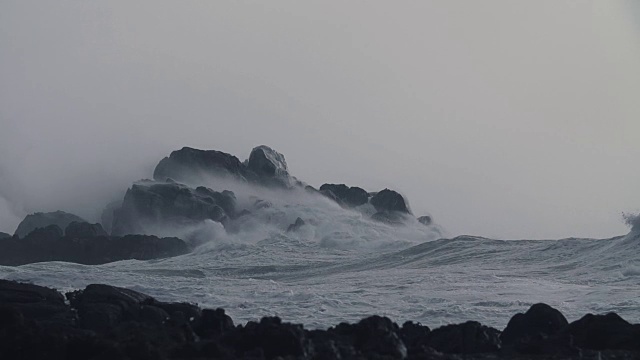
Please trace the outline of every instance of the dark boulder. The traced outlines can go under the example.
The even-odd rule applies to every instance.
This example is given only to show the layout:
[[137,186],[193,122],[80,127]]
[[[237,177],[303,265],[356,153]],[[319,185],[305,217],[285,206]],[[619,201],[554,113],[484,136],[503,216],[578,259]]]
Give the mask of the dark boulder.
[[605,315],[598,315],[588,314],[580,319],[569,324],[560,334],[569,336],[573,341],[573,345],[580,348],[594,350],[631,350],[640,351],[640,326],[631,324],[623,319],[618,315],[614,313],[610,313]]
[[3,239],[11,238],[13,236],[7,233],[1,232],[0,232],[0,240]]
[[350,207],[353,207],[365,204],[369,201],[369,195],[364,189],[357,187],[349,187],[344,184],[324,184],[320,187],[320,191],[329,191],[337,197],[340,201],[342,203]]
[[512,317],[500,336],[503,346],[512,346],[517,348],[519,352],[536,353],[545,352],[545,343],[547,339],[556,335],[569,324],[561,312],[543,303],[539,303],[531,306],[524,314],[518,313]]
[[145,234],[152,233],[154,228],[159,226],[166,227],[177,227],[195,224],[207,219],[223,223],[227,219],[235,216],[235,197],[233,192],[225,191],[220,193],[204,187],[199,187],[194,190],[185,185],[174,183],[147,183],[134,184],[127,192],[121,208],[115,212],[112,235],[137,234]]
[[255,147],[251,152],[247,164],[247,168],[258,176],[259,182],[264,185],[289,188],[295,185],[296,181],[289,176],[288,168],[284,156],[280,153],[265,145]]
[[412,214],[405,200],[402,195],[395,191],[387,189],[385,189],[375,194],[370,200],[370,203],[374,206],[377,211],[381,212],[385,211],[388,212],[395,211],[408,214]]
[[403,325],[399,332],[401,338],[407,347],[410,354],[416,349],[419,349],[427,344],[428,338],[431,331],[429,327],[416,323],[410,321],[406,321]]
[[224,309],[219,308],[214,310],[210,309],[206,309],[202,310],[200,320],[194,327],[195,332],[202,338],[217,338],[233,330],[235,327],[232,319],[226,314]]
[[432,218],[429,216],[422,216],[417,218],[418,222],[419,222],[424,225],[428,226],[431,225],[432,221]]
[[298,217],[294,223],[290,225],[289,226],[286,231],[287,232],[294,232],[298,230],[303,226],[306,224],[304,220],[299,217]]
[[282,323],[279,317],[263,317],[259,323],[253,322],[248,323],[227,336],[223,337],[222,341],[234,348],[236,354],[241,355],[239,358],[245,358],[259,354],[267,359],[274,359],[278,357],[307,358],[307,356],[312,355],[313,349],[302,326],[288,323]]
[[355,325],[355,347],[365,354],[373,354],[385,356],[394,359],[404,359],[407,355],[407,348],[398,335],[399,330],[397,325],[387,318],[375,315],[364,319]]
[[61,211],[56,211],[54,212],[49,212],[45,213],[41,212],[37,212],[26,216],[17,228],[15,234],[22,238],[37,228],[43,228],[51,225],[55,225],[64,230],[71,222],[86,222],[85,220],[75,215]]
[[488,327],[474,321],[470,321],[460,324],[443,326],[432,331],[429,336],[428,345],[438,351],[447,353],[466,354],[497,352],[500,348],[500,332],[493,328]]
[[372,316],[361,320],[356,324],[342,323],[323,332],[317,331],[310,332],[310,336],[317,350],[322,354],[320,358],[359,358],[404,359],[407,355],[407,349],[399,334],[399,327],[386,317]]
[[135,321],[154,326],[161,326],[168,320],[172,320],[174,324],[181,326],[192,322],[199,321],[201,311],[197,306],[189,304],[159,302],[147,295],[129,289],[99,284],[93,284],[86,287],[85,290],[68,293],[67,297],[72,307],[77,310],[80,318],[80,326],[101,333],[111,332],[117,326],[129,321]]
[[107,236],[107,234],[101,225],[97,223],[96,224],[92,224],[85,222],[76,222],[74,221],[67,226],[65,230],[65,236],[75,238],[89,238],[99,236]]
[[246,174],[245,167],[237,157],[223,152],[212,150],[202,150],[186,147],[172,152],[169,157],[162,159],[156,167],[153,176],[155,180],[164,182],[168,178],[183,182],[201,184],[203,178],[214,176],[229,177],[237,180],[246,181]]

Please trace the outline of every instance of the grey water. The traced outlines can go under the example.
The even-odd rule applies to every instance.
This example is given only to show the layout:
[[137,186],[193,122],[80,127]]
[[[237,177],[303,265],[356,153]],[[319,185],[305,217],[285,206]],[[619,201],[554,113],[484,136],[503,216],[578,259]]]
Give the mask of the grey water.
[[[353,322],[372,314],[384,315],[399,323],[410,320],[433,326],[475,320],[501,330],[515,313],[525,311],[532,303],[543,302],[560,309],[571,322],[588,313],[616,312],[630,322],[640,322],[640,232],[633,231],[626,235],[608,239],[498,240],[467,236],[446,239],[437,225],[426,226],[414,221],[402,226],[393,226],[369,220],[367,209],[345,210],[329,200],[308,196],[285,198],[275,196],[269,199],[272,205],[247,221],[235,232],[228,232],[218,223],[207,221],[194,231],[208,239],[192,253],[178,257],[149,261],[124,261],[97,266],[88,266],[59,262],[40,263],[14,267],[0,267],[0,277],[50,286],[65,291],[82,288],[91,283],[103,283],[130,288],[166,301],[186,301],[212,308],[223,307],[238,324],[276,314],[286,321],[303,324],[307,328],[325,328],[344,321]],[[307,223],[296,232],[283,231],[299,216]]]

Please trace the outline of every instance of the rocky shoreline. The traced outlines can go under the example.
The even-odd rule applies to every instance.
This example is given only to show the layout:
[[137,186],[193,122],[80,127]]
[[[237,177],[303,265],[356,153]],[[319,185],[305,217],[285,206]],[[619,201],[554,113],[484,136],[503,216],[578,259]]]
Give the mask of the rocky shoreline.
[[354,324],[342,323],[325,330],[307,330],[301,325],[285,323],[276,317],[267,317],[241,325],[236,325],[223,309],[201,309],[196,304],[162,302],[144,294],[127,289],[97,284],[63,295],[56,290],[36,285],[0,280],[0,359],[549,359],[640,359],[640,325],[627,322],[614,313],[603,315],[588,314],[570,324],[558,310],[544,304],[535,304],[524,313],[516,314],[502,331],[472,321],[431,329],[424,325],[408,322],[400,326],[386,317],[370,316]]

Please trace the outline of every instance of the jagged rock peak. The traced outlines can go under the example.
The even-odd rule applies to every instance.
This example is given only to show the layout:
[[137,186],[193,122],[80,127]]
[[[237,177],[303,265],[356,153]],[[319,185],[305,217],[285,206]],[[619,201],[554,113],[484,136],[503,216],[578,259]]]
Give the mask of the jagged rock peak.
[[158,181],[164,181],[168,178],[178,181],[189,182],[197,181],[201,177],[210,175],[221,176],[228,176],[242,180],[245,180],[245,170],[244,166],[238,158],[230,154],[214,150],[203,150],[186,147],[172,152],[169,157],[166,157],[159,162],[154,171],[154,179]]

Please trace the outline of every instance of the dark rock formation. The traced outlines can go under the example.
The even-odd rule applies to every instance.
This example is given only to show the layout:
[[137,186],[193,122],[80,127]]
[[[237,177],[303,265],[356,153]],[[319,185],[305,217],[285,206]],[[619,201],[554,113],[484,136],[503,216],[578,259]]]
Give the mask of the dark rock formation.
[[303,226],[305,225],[305,221],[299,217],[298,217],[294,223],[290,225],[289,226],[286,231],[289,232],[294,232],[298,230]]
[[545,304],[540,303],[533,305],[525,314],[519,313],[512,317],[500,337],[503,345],[517,347],[521,352],[536,353],[545,352],[544,348],[546,344],[547,339],[558,334],[558,332],[567,326],[568,322],[564,316],[557,310]]
[[18,226],[15,234],[22,238],[37,228],[43,228],[51,225],[55,225],[64,230],[71,222],[86,222],[85,220],[75,215],[61,211],[56,211],[47,213],[39,212],[28,215],[23,220]]
[[[638,325],[631,325],[614,314],[602,315],[588,315],[556,332],[555,327],[561,322],[553,309],[539,305],[518,317],[517,326],[529,324],[538,330],[524,330],[510,323],[510,334],[531,334],[542,331],[554,338],[566,339],[579,348],[575,353],[550,352],[534,356],[522,353],[515,349],[506,352],[500,349],[499,331],[473,322],[446,326],[430,331],[428,327],[408,322],[400,328],[387,317],[371,316],[355,324],[342,323],[327,330],[305,330],[302,326],[283,322],[277,317],[266,317],[259,321],[236,326],[223,309],[209,310],[187,303],[166,303],[132,290],[106,285],[89,285],[85,289],[67,293],[68,304],[58,291],[39,286],[0,280],[0,359],[286,359],[592,359],[639,359]],[[555,325],[545,326],[541,318],[550,319]]]
[[377,211],[381,212],[385,211],[388,212],[395,211],[404,213],[411,214],[408,206],[405,200],[402,195],[395,191],[387,189],[385,189],[375,194],[371,199],[370,203],[374,206]]
[[477,322],[473,321],[469,321],[461,324],[451,325],[447,325],[434,330],[430,334],[428,338],[428,345],[438,351],[447,353],[468,354],[492,352],[497,352],[500,348],[500,331],[489,327],[484,326]]
[[0,232],[0,239],[10,238],[11,236],[10,234],[2,232]]
[[326,195],[327,190],[334,195],[342,203],[349,207],[353,207],[365,204],[369,201],[369,195],[364,189],[357,187],[349,187],[344,184],[323,184],[320,188],[321,192]]
[[99,236],[107,236],[107,234],[101,225],[97,223],[96,224],[92,224],[85,222],[76,222],[74,221],[67,226],[65,230],[65,236],[73,238],[89,238]]
[[154,236],[138,235],[130,235],[122,237],[110,237],[102,235],[80,236],[80,232],[70,231],[71,235],[63,236],[62,230],[57,225],[51,225],[45,228],[38,228],[22,239],[15,237],[0,240],[0,265],[16,266],[31,263],[49,261],[64,261],[91,265],[129,259],[145,260],[175,256],[187,253],[189,249],[185,242],[176,238],[158,238]]
[[185,185],[174,183],[143,182],[134,185],[127,191],[121,208],[114,213],[114,220],[112,230],[112,235],[137,234],[144,234],[151,233],[153,229],[159,226],[169,227],[195,224],[207,219],[223,223],[227,218],[235,216],[235,195],[229,191],[217,192],[204,187],[193,189]]
[[173,151],[170,156],[162,159],[156,167],[153,176],[155,180],[163,182],[170,178],[181,182],[202,184],[201,180],[212,176],[227,177],[242,181],[246,181],[246,171],[244,166],[237,157],[223,152],[212,150],[202,150],[185,147],[180,150]]
[[604,315],[598,315],[588,314],[576,321],[568,325],[560,334],[568,334],[573,341],[573,345],[580,348],[595,350],[611,350],[616,349],[640,351],[640,326],[630,324],[615,313],[611,313]]
[[431,225],[432,221],[432,218],[429,216],[420,216],[422,217],[418,217],[417,220],[424,225],[429,226],[427,225]]
[[287,165],[283,155],[267,146],[263,145],[255,147],[251,152],[247,163],[247,168],[258,176],[258,178],[263,185],[290,188],[295,184],[295,180],[293,180],[289,174]]

